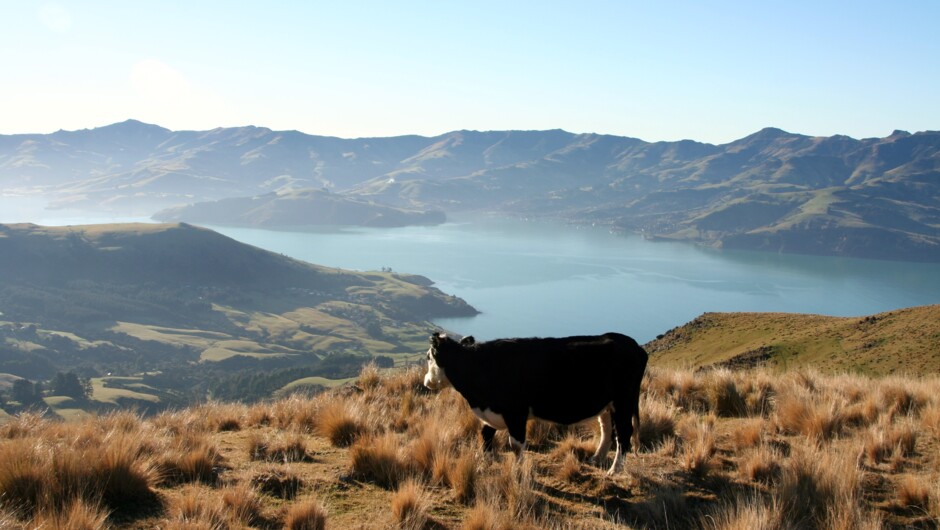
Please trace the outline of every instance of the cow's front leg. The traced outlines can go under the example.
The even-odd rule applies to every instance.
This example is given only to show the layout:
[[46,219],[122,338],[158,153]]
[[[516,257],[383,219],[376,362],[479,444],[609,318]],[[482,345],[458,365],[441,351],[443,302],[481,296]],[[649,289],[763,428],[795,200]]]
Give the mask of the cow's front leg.
[[496,429],[487,424],[483,424],[481,431],[482,445],[484,454],[490,454],[494,452],[494,447],[493,442]]
[[600,465],[607,455],[611,446],[613,438],[613,428],[610,410],[605,408],[598,417],[597,416],[600,429],[600,434],[597,447],[593,455],[590,459],[590,462],[595,465]]
[[511,449],[516,453],[517,459],[521,459],[526,449],[526,429],[528,414],[506,414],[504,417],[508,430]]

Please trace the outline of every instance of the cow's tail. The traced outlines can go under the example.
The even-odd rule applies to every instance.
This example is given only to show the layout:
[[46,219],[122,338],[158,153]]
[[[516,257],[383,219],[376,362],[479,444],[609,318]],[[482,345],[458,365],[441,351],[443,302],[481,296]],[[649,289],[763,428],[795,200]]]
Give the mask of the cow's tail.
[[636,351],[636,363],[633,384],[631,389],[635,391],[635,395],[631,397],[631,401],[635,406],[631,419],[633,430],[633,434],[631,439],[634,455],[638,454],[640,443],[640,428],[641,424],[640,411],[640,402],[639,402],[642,384],[645,375],[646,367],[648,360],[648,354],[643,348],[634,342]]
[[634,455],[637,455],[640,442],[640,420],[639,413],[638,409],[632,418],[633,434],[631,438],[633,450]]

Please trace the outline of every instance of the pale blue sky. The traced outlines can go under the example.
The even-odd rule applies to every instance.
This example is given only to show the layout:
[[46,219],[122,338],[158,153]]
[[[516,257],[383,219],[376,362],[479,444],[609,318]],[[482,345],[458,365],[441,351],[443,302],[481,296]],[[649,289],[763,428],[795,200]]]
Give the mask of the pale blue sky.
[[689,139],[722,144],[768,126],[811,135],[887,136],[893,129],[940,130],[940,1],[635,2],[623,1],[351,1],[347,2],[139,1],[3,1],[0,20],[0,134],[91,128],[132,118],[174,129],[209,129],[219,126],[254,125],[344,137],[438,134],[452,130],[561,129],[636,137],[649,141]]

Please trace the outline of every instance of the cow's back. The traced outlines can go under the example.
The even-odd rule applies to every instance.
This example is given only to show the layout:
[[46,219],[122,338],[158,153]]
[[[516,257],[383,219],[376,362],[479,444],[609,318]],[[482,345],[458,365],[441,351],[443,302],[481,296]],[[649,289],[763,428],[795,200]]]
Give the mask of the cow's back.
[[632,386],[637,370],[641,378],[646,364],[646,352],[632,339],[621,334],[610,333],[600,336],[582,336],[562,338],[507,339],[478,344],[478,354],[483,362],[492,367],[489,393],[496,406],[506,403],[523,403],[536,417],[560,423],[570,424],[597,414],[621,393]]

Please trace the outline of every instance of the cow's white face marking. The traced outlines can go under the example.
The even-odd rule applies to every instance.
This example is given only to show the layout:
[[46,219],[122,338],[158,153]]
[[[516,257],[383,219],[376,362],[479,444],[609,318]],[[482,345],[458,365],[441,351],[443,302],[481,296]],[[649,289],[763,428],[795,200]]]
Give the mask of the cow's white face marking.
[[436,390],[452,386],[443,369],[439,367],[435,359],[435,351],[433,346],[427,351],[428,370],[424,379],[424,385],[431,390]]

